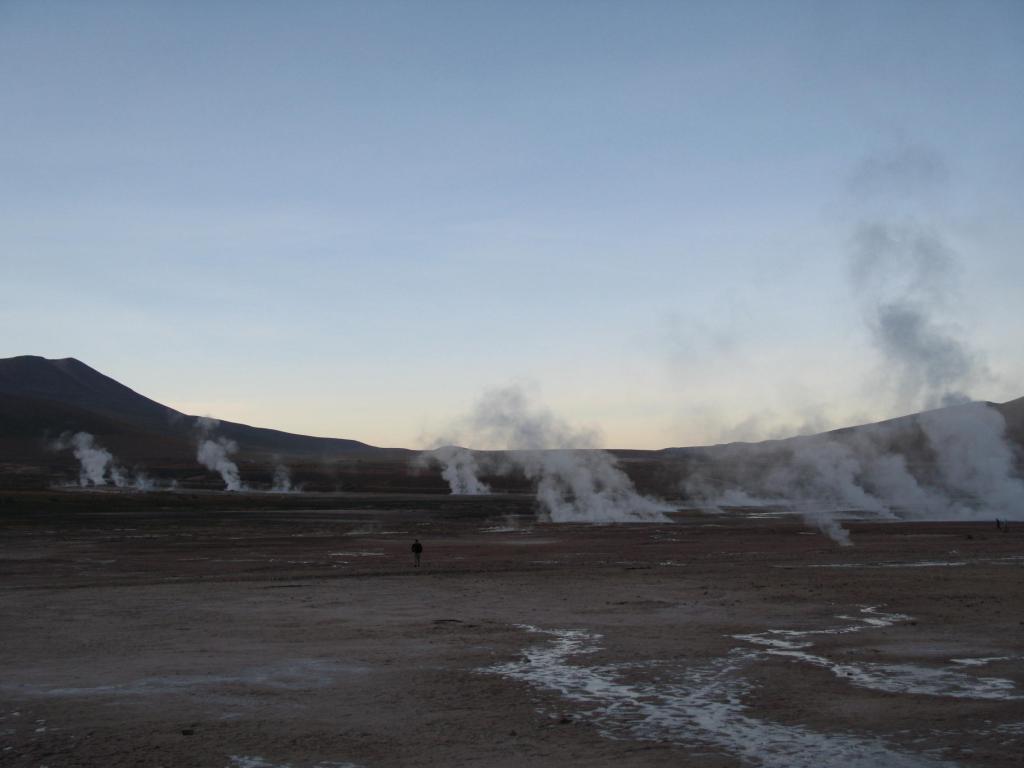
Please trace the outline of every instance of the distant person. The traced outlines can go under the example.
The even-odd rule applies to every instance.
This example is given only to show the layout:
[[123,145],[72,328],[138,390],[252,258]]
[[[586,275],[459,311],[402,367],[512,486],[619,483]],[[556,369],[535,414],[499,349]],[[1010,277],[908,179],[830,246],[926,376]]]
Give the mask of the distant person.
[[416,538],[411,546],[411,550],[414,556],[414,567],[420,567],[421,556],[423,549],[422,544]]
[[1001,529],[1002,527],[1001,522],[999,518],[996,518],[996,525],[997,529]]

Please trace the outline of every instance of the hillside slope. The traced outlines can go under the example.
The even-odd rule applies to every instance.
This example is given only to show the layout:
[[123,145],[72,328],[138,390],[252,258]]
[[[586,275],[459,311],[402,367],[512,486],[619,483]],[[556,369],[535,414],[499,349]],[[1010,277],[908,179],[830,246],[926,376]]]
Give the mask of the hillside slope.
[[[198,434],[199,417],[184,414],[150,399],[73,358],[51,360],[35,356],[21,356],[0,360],[0,458],[8,461],[37,456],[46,450],[47,443],[66,431],[87,431],[118,452],[126,461],[151,460],[157,458],[180,460],[193,457]],[[380,449],[355,440],[313,437],[221,420],[216,433],[236,441],[242,454],[271,454],[283,457],[324,457],[353,452],[372,452]]]
[[[748,449],[763,452],[768,449],[783,448],[795,442],[808,441],[819,441],[826,438],[841,442],[857,440],[867,436],[877,440],[891,442],[891,449],[911,454],[921,447],[923,437],[920,432],[919,421],[923,413],[941,413],[962,407],[955,405],[930,411],[910,414],[881,421],[839,428],[817,434],[750,442],[736,442],[690,447],[675,447],[664,449],[660,453],[672,455],[714,454],[724,452],[732,454]],[[1024,397],[1002,403],[984,402],[986,406],[1000,413],[1006,423],[1006,439],[1024,451]]]

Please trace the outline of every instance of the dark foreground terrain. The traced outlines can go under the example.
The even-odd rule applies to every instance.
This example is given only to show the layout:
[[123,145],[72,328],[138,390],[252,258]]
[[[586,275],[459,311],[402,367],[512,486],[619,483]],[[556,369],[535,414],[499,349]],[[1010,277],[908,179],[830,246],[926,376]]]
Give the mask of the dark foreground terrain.
[[[841,548],[789,517],[680,513],[673,524],[593,527],[536,523],[529,497],[297,495],[272,500],[226,494],[124,494],[45,492],[0,495],[0,764],[7,766],[211,766],[233,768],[376,766],[829,766],[1024,765],[1024,528],[1003,533],[992,524],[851,524],[854,547]],[[413,569],[409,547],[414,536],[425,544],[424,566]]]

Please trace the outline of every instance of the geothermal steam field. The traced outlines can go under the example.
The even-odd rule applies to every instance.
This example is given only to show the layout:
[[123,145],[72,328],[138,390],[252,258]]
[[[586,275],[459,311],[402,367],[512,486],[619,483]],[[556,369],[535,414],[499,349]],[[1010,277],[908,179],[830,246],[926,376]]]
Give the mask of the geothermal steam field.
[[[227,768],[324,768],[421,765],[868,766],[1017,766],[1024,751],[1024,496],[1019,463],[1024,403],[965,403],[876,424],[766,443],[643,451],[606,451],[512,389],[491,392],[462,424],[460,436],[505,447],[479,452],[449,441],[420,453],[277,432],[178,413],[147,399],[76,361],[15,358],[0,365],[19,370],[0,407],[0,765],[9,766],[213,766]],[[414,565],[411,544],[423,543],[422,563]]]
[[[852,545],[841,546],[791,512],[768,507],[707,510],[677,507],[656,521],[599,525],[550,522],[532,494],[449,495],[61,489],[2,493],[0,688],[1,764],[15,766],[223,766],[235,768],[437,765],[866,766],[1019,765],[1024,741],[1024,528],[987,521],[842,520]],[[412,568],[410,544],[417,537],[425,546],[422,567]]]
[[1024,0],[387,2],[22,2],[0,1],[0,680],[0,768],[1024,768]]

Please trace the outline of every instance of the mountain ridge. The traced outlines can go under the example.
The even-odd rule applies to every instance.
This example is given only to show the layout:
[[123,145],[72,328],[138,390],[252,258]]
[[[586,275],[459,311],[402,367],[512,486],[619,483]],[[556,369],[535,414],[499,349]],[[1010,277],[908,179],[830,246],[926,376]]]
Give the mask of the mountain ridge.
[[[159,449],[155,454],[178,458],[194,455],[202,417],[182,413],[145,396],[74,358],[49,359],[38,356],[26,355],[0,359],[0,453],[10,454],[11,441],[33,440],[35,449],[45,449],[45,442],[67,431],[87,431],[117,447],[131,459],[155,457],[154,451],[144,449],[142,445],[149,438]],[[275,454],[290,456],[328,456],[340,453],[386,451],[357,440],[308,436],[218,419],[215,434],[236,441],[242,453]]]
[[877,431],[887,431],[894,434],[907,429],[916,428],[920,418],[928,413],[936,413],[968,405],[979,403],[993,409],[1002,415],[1006,424],[1006,435],[1011,441],[1024,448],[1024,396],[1001,403],[986,401],[976,401],[951,405],[903,415],[877,421],[841,427],[816,433],[753,441],[735,441],[697,446],[679,447],[669,447],[662,451],[680,453],[697,451],[708,452],[723,450],[739,450],[758,447],[763,448],[782,446],[793,441],[817,439],[835,439],[841,441],[858,433]]

